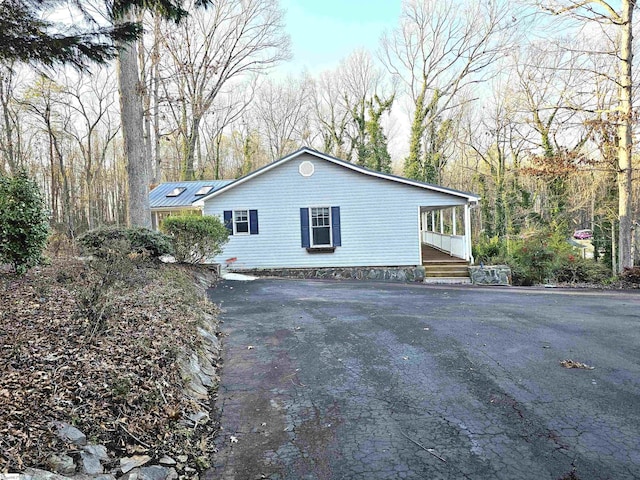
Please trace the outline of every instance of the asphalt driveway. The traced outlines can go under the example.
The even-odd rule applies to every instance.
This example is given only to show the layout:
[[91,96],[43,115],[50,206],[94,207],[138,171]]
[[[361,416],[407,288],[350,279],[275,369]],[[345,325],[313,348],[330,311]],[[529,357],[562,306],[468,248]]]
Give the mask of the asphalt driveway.
[[[221,431],[209,478],[234,479],[560,479],[640,479],[640,295],[635,293],[398,285],[371,283],[264,279],[251,282],[223,282],[209,292],[211,300],[222,305],[225,363],[219,393]],[[565,369],[559,362],[571,359],[594,369]]]

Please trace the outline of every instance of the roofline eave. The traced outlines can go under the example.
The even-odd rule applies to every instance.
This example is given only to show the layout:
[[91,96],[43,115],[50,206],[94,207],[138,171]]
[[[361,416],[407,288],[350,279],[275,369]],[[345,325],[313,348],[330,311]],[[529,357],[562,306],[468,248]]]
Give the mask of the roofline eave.
[[192,203],[193,206],[200,207],[204,207],[204,203],[208,200],[228,190],[270,170],[299,156],[306,153],[363,174],[386,180],[413,186],[466,199],[470,203],[479,203],[480,197],[470,193],[458,191],[413,180],[398,176],[383,173],[370,170],[320,152],[307,147],[302,148],[280,159],[273,162],[230,183]]

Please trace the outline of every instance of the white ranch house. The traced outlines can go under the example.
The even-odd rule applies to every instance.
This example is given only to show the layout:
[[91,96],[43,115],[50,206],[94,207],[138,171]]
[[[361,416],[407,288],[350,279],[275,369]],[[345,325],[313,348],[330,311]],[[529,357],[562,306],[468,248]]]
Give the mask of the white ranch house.
[[[233,266],[234,270],[294,268],[353,267],[409,267],[422,265],[434,256],[456,260],[465,264],[472,263],[470,210],[480,199],[476,195],[370,170],[308,148],[303,148],[237,180],[214,185],[215,182],[201,182],[191,187],[213,186],[209,192],[197,197],[185,196],[184,202],[190,201],[188,208],[206,215],[216,215],[224,221],[230,233],[229,241],[214,262]],[[164,195],[177,193],[183,186],[188,191],[188,181],[161,185],[151,192],[151,201],[155,226],[166,211],[160,210]],[[174,205],[177,212],[188,205]]]

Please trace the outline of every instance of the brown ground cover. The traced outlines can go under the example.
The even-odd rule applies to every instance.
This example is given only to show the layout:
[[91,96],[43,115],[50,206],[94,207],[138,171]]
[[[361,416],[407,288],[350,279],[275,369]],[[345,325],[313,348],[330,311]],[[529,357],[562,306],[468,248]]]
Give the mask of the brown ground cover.
[[0,472],[18,471],[28,466],[42,467],[52,452],[73,452],[73,446],[65,444],[55,436],[56,422],[64,422],[74,425],[86,434],[90,442],[105,445],[114,457],[143,452],[153,457],[188,455],[192,462],[205,469],[210,437],[214,428],[211,422],[195,427],[184,420],[185,414],[204,409],[182,394],[183,383],[176,361],[181,353],[197,347],[196,329],[204,313],[215,314],[213,305],[205,302],[202,293],[196,289],[190,276],[178,267],[166,265],[138,265],[123,278],[105,287],[97,302],[103,317],[91,320],[86,299],[101,286],[100,277],[84,263],[68,260],[55,260],[50,266],[33,268],[25,277],[17,277],[5,270],[0,272]]

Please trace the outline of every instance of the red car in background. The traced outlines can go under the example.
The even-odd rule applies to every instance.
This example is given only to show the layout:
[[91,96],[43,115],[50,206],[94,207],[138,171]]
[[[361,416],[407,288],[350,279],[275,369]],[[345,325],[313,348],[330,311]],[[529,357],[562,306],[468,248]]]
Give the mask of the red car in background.
[[593,233],[591,229],[582,229],[580,230],[576,230],[573,235],[573,238],[582,240],[589,239],[593,238]]

